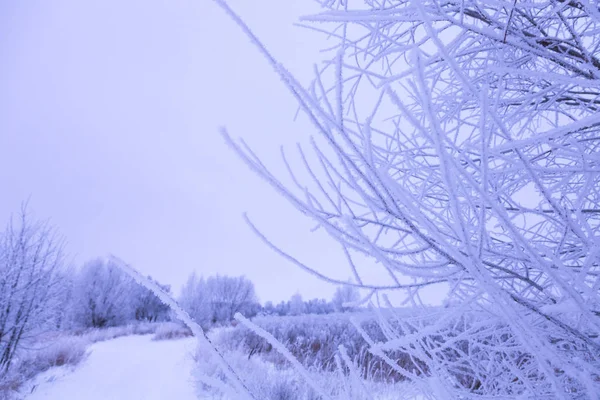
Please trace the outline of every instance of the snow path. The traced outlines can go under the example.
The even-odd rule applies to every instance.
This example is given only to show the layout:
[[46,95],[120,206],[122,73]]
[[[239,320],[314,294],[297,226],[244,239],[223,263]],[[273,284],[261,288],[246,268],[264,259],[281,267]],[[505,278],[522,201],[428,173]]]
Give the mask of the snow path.
[[39,383],[31,395],[25,396],[26,400],[162,400],[168,399],[185,400],[197,400],[191,376],[193,362],[191,356],[197,342],[192,338],[175,340],[151,341],[152,335],[123,337],[94,344],[89,348],[90,356],[71,372],[63,368],[57,368],[47,371],[35,380]]

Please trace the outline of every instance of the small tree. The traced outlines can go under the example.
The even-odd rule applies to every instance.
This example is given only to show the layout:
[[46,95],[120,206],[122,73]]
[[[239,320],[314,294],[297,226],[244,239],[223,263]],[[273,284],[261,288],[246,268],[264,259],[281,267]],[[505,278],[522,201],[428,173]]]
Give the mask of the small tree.
[[333,303],[328,302],[324,299],[315,299],[310,300],[306,302],[306,312],[310,314],[326,314],[334,312],[334,307]]
[[74,315],[75,308],[76,310],[74,295],[74,285],[77,277],[76,273],[72,267],[63,268],[58,271],[56,279],[58,282],[56,294],[47,306],[47,309],[57,316],[56,317],[53,323],[56,330],[64,330],[72,328],[75,324]]
[[275,312],[275,306],[274,306],[272,301],[267,301],[262,309],[262,312],[266,315],[273,315]]
[[275,314],[280,316],[289,315],[290,311],[290,304],[291,303],[282,301],[276,305],[274,309]]
[[356,305],[351,304],[356,302],[360,299],[360,295],[358,290],[355,286],[343,285],[345,286],[338,287],[335,292],[332,301],[334,309],[338,312],[342,312],[351,311],[356,309]]
[[5,230],[0,237],[0,375],[8,370],[12,360],[23,341],[34,333],[44,329],[54,328],[58,316],[56,304],[60,303],[61,285],[59,272],[63,266],[64,261],[63,248],[63,241],[48,223],[32,221],[24,204],[18,218],[11,218]]
[[79,274],[74,287],[75,310],[77,322],[82,326],[99,328],[123,324],[134,319],[135,313],[135,305],[132,299],[132,292],[138,290],[135,282],[110,261],[99,258],[86,263]]
[[306,311],[306,306],[301,296],[298,292],[291,297],[289,304],[289,314],[292,315],[300,315],[305,313]]
[[252,316],[257,313],[259,306],[253,283],[243,276],[237,277],[231,277],[218,275],[213,277],[209,277],[206,282],[210,299],[210,305],[213,314],[212,319],[213,323],[220,322],[228,322],[232,320],[235,314],[239,312],[246,316]]
[[[138,321],[143,321],[154,322],[162,320],[167,320],[169,317],[169,307],[162,302],[160,300],[152,291],[141,285],[135,284],[132,288],[132,292],[130,297],[134,308],[134,318]],[[165,293],[170,293],[170,285],[161,284],[155,281],[152,277],[148,276],[148,280],[155,282]]]
[[198,278],[195,272],[188,277],[185,285],[182,288],[181,293],[179,298],[179,302],[182,308],[187,311],[191,318],[193,319],[204,328],[208,328],[210,326],[212,315],[212,311],[210,306],[208,288],[205,279],[202,277]]
[[213,276],[206,279],[197,277],[194,272],[188,279],[182,290],[179,301],[182,306],[196,322],[205,327],[215,324],[231,322],[234,316],[238,312],[248,317],[256,315],[260,309],[253,282],[244,277]]

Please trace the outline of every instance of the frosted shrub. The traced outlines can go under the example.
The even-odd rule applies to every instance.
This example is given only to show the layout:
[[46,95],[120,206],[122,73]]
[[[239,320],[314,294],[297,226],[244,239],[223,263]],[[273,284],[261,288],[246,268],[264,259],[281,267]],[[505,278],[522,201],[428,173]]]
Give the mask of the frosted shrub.
[[[369,341],[382,342],[388,339],[381,327],[376,316],[372,313],[364,313],[295,316],[281,317],[257,317],[252,322],[266,330],[288,349],[295,358],[305,367],[316,372],[333,371],[339,369],[335,359],[340,346],[344,347],[350,359],[356,363],[361,378],[387,382],[402,381],[407,378],[381,359],[369,352],[370,345],[362,334],[367,334]],[[289,364],[283,356],[274,349],[271,343],[243,325],[239,325],[234,328],[220,331],[215,339],[218,345],[231,350],[237,349],[249,357],[258,356],[279,368],[289,368]],[[392,357],[404,370],[413,371],[417,375],[428,372],[427,368],[421,360],[408,357],[408,353],[393,351]],[[390,316],[386,322],[399,330],[398,321]],[[351,321],[352,318],[364,331],[360,333]],[[407,314],[407,318],[415,319]]]
[[57,334],[41,341],[27,344],[27,349],[21,349],[15,356],[7,373],[0,377],[0,399],[8,399],[14,397],[25,381],[31,379],[38,374],[47,370],[53,367],[70,366],[76,365],[85,359],[87,353],[86,349],[90,342],[86,338]]
[[[255,398],[263,400],[316,400],[320,398],[311,387],[301,380],[294,371],[287,368],[278,368],[265,362],[258,357],[248,358],[246,354],[235,351],[225,350],[224,357],[246,383],[249,390]],[[230,389],[228,385],[229,381],[221,369],[215,362],[210,352],[199,350],[196,355],[197,366],[194,373],[199,384],[198,389],[200,398],[205,398],[209,394],[215,399],[232,400],[237,397]],[[315,381],[324,382],[329,379],[329,386],[333,394],[339,389],[335,383],[336,377],[330,373],[316,372],[311,376]]]
[[86,349],[89,343],[86,339],[78,337],[66,336],[45,344],[37,350],[33,350],[29,355],[31,362],[37,364],[37,370],[42,371],[55,366],[70,365],[75,365],[82,361],[86,354]]
[[191,336],[192,334],[191,330],[185,326],[181,324],[172,322],[161,324],[156,330],[153,340],[169,340],[183,338]]

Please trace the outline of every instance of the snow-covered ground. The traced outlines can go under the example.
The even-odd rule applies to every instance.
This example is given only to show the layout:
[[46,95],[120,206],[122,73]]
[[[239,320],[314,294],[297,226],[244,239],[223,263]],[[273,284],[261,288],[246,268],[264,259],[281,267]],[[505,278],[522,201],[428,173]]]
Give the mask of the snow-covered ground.
[[161,400],[165,399],[196,400],[195,389],[190,375],[193,366],[192,353],[197,342],[192,338],[174,340],[152,341],[153,334],[142,336],[128,336],[94,344],[89,349],[89,357],[73,370],[68,368],[54,368],[38,376],[26,391],[33,389],[32,393],[25,396],[25,400],[108,400]]

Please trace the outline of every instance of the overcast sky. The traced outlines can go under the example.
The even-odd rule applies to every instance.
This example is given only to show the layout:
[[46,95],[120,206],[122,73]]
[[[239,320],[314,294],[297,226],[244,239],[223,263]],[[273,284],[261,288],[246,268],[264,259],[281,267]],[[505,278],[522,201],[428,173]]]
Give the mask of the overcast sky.
[[[278,157],[280,144],[291,145],[310,129],[304,121],[292,122],[297,106],[267,64],[233,23],[210,0],[144,1],[48,1],[0,2],[0,216],[4,222],[29,196],[32,210],[38,218],[50,218],[68,240],[68,252],[76,263],[111,252],[162,281],[179,287],[193,270],[205,275],[218,273],[234,275],[244,274],[255,282],[261,300],[283,300],[298,290],[306,297],[331,295],[333,288],[304,273],[269,250],[252,234],[241,218],[245,211],[279,244],[313,266],[332,271],[340,260],[336,245],[307,231],[311,226],[238,160],[218,135],[218,127],[225,124],[233,135],[245,137],[274,168],[282,168]],[[318,48],[324,45],[316,34],[291,26],[301,14],[311,11],[312,2],[289,2],[276,0],[230,1],[282,61],[308,84]],[[339,276],[345,280],[350,274],[343,268]]]
[[[233,154],[217,131],[224,124],[233,136],[243,137],[274,170],[284,170],[279,154],[281,144],[290,149],[314,132],[306,120],[293,121],[297,106],[278,78],[237,27],[210,0],[130,1],[33,0],[25,2],[0,2],[0,216],[4,222],[29,197],[31,209],[39,219],[49,218],[68,240],[67,251],[76,266],[94,257],[114,254],[139,269],[178,290],[190,273],[242,275],[254,280],[261,301],[281,301],[299,291],[305,298],[330,297],[335,288],[305,273],[267,248],[245,225],[241,214],[247,213],[274,242],[310,266],[343,281],[351,277],[338,245],[320,233],[309,233],[312,226]],[[233,0],[229,1],[280,60],[304,83],[310,84],[314,64],[323,57],[318,51],[328,45],[321,35],[292,25],[301,15],[318,11],[313,1]]]

